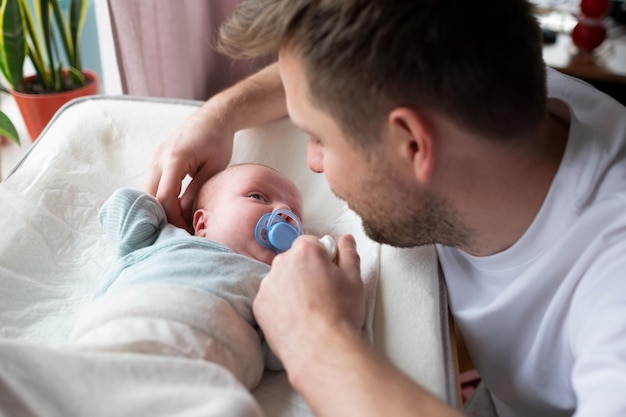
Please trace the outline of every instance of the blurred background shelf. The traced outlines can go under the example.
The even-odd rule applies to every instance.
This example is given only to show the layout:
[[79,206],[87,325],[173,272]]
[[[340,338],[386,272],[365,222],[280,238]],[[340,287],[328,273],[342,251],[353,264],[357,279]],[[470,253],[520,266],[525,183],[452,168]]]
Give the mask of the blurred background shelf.
[[582,52],[573,44],[570,34],[577,22],[577,16],[580,0],[534,0],[538,7],[538,18],[543,28],[553,32],[555,36],[554,43],[544,43],[543,56],[546,64],[562,72],[584,80],[617,99],[626,105],[626,0],[612,1],[612,11],[606,20],[607,30],[607,39],[591,54]]

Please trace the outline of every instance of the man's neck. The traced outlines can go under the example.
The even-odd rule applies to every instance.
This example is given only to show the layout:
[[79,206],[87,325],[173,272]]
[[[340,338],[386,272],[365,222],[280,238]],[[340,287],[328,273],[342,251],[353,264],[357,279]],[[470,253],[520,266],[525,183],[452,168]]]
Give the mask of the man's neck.
[[476,152],[477,158],[471,162],[476,168],[471,168],[470,184],[464,184],[455,190],[457,197],[452,197],[467,225],[474,233],[467,246],[462,249],[475,256],[487,256],[503,251],[510,247],[524,234],[535,218],[545,199],[558,169],[566,147],[569,127],[564,121],[548,115],[537,131],[533,147],[521,147],[517,149],[509,146],[501,146],[483,141],[484,149]]

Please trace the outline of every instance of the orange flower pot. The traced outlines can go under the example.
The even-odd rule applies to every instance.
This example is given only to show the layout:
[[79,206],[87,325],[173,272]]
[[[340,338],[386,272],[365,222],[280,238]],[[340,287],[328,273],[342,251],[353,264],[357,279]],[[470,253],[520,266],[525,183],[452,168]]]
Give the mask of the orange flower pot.
[[[12,91],[11,93],[14,98],[22,116],[31,140],[35,141],[51,119],[62,106],[73,99],[86,96],[99,94],[99,82],[98,75],[94,72],[87,70],[83,70],[83,73],[88,82],[85,86],[77,89],[58,93],[42,94],[31,94]],[[26,82],[34,80],[37,76],[35,75],[24,78]]]

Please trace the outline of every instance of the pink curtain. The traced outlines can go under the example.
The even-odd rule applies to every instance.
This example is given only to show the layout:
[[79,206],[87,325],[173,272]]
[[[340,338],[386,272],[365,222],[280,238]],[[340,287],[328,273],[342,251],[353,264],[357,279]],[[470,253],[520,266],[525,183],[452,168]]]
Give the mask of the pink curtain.
[[215,93],[266,65],[267,61],[233,61],[215,52],[212,46],[220,24],[235,8],[240,0],[107,0],[123,93],[131,95],[204,100]]

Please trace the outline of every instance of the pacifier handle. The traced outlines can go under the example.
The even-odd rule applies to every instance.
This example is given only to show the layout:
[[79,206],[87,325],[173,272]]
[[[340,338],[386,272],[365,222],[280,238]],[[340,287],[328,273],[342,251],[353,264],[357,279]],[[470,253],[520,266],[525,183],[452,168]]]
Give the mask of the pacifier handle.
[[334,239],[329,235],[324,235],[323,237],[319,239],[320,243],[324,246],[324,248],[333,262],[337,262],[337,245]]

